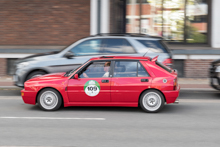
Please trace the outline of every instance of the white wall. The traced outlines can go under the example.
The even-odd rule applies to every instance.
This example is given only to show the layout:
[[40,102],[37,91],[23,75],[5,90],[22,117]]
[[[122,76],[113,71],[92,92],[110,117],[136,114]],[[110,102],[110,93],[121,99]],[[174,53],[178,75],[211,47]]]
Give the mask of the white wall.
[[97,0],[90,0],[90,35],[94,35],[97,34],[97,15],[98,5]]
[[[100,6],[101,4],[100,13],[101,11],[100,18],[101,16],[100,21],[100,33],[109,33],[109,21],[110,17],[109,13],[110,5],[110,1],[108,0],[100,0],[101,3]],[[94,35],[97,34],[98,30],[97,31],[98,21],[98,0],[90,0],[90,35]]]
[[220,0],[212,0],[212,16],[211,29],[212,33],[211,31],[212,36],[211,45],[213,48],[220,48],[220,6],[219,8],[220,4]]

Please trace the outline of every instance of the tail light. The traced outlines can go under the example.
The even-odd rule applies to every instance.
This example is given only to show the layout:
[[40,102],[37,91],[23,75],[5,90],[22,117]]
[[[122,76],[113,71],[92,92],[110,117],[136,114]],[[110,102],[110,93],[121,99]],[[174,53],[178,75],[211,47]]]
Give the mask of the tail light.
[[172,90],[176,90],[177,84],[177,78],[175,78],[174,81],[174,89]]
[[173,63],[172,59],[168,58],[169,59],[165,59],[163,62],[163,64],[171,68],[172,68]]

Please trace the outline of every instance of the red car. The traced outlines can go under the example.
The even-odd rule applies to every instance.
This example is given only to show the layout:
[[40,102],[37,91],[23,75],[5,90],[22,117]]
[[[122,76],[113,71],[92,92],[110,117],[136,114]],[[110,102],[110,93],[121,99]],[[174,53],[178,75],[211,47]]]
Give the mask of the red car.
[[162,109],[165,103],[167,104],[177,102],[177,98],[179,94],[180,87],[177,83],[177,73],[173,70],[157,62],[157,57],[152,59],[148,57],[138,57],[116,56],[105,56],[97,58],[93,58],[88,61],[76,69],[65,73],[50,74],[33,78],[25,82],[25,88],[20,92],[25,103],[34,105],[37,103],[44,110],[58,110],[62,104],[64,107],[73,106],[112,106],[133,107],[137,107],[140,105],[143,110],[147,112],[157,112]]

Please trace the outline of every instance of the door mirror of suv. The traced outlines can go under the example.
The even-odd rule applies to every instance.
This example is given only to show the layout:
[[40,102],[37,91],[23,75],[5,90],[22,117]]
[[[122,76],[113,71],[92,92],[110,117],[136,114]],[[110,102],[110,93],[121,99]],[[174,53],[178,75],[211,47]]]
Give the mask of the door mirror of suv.
[[74,79],[78,79],[78,74],[75,74],[74,77]]
[[74,57],[74,53],[68,51],[68,52],[64,54],[64,58],[65,57],[69,59],[73,58]]

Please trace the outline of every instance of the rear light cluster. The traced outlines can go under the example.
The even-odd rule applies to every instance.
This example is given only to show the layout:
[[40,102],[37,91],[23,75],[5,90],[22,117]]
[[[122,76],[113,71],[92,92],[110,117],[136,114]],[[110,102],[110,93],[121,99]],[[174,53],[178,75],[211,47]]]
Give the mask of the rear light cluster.
[[163,64],[171,68],[172,68],[173,63],[172,59],[168,58],[169,59],[165,59],[163,62]]
[[172,90],[176,90],[177,86],[177,78],[175,78],[174,81],[174,89]]

